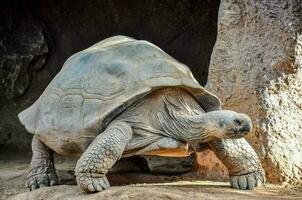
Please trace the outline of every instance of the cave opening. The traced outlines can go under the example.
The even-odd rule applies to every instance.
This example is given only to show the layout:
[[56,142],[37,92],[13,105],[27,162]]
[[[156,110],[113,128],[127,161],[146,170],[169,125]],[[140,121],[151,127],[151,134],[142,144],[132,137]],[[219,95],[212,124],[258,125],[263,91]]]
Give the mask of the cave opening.
[[211,53],[216,40],[219,0],[200,0],[196,1],[190,0],[158,0],[142,1],[128,0],[124,1],[118,0],[96,1],[82,2],[84,1],[70,1],[28,1],[27,8],[34,17],[39,19],[45,24],[52,44],[48,62],[46,63],[45,70],[52,68],[49,74],[57,73],[67,58],[73,54],[90,46],[108,37],[116,35],[124,35],[139,39],[147,40],[161,48],[173,57],[190,67],[195,77],[202,85],[206,84]]

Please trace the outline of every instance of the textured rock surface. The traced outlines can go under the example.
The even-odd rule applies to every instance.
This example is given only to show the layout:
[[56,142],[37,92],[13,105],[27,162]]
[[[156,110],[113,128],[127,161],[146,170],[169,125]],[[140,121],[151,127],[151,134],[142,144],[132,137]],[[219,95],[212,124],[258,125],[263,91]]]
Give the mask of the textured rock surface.
[[[0,43],[0,68],[1,72],[0,77],[1,83],[0,87],[1,95],[1,100],[12,99],[23,95],[26,91],[29,85],[35,71],[39,70],[45,62],[48,51],[48,45],[46,42],[44,34],[45,28],[41,22],[35,19],[27,12],[21,8],[10,8],[4,5],[0,14],[0,34],[1,38]],[[6,12],[1,12],[6,9],[11,9]]]
[[4,3],[0,7],[0,94],[0,145],[16,143],[20,142],[19,148],[22,148],[28,144],[27,141],[31,138],[25,134],[19,135],[14,132],[15,129],[23,129],[16,120],[16,116],[21,106],[28,105],[26,100],[21,102],[14,101],[26,93],[34,76],[36,76],[36,72],[44,66],[49,50],[46,36],[47,32],[46,28],[42,22],[36,19],[22,7]]
[[253,145],[261,159],[269,181],[276,182],[286,182],[292,184],[302,184],[302,178],[302,53],[302,4],[300,0],[280,1],[237,1],[231,0],[221,2],[219,13],[218,34],[211,59],[208,82],[208,89],[222,98],[223,108],[244,112],[252,117],[254,124],[254,132],[248,136],[249,142]]
[[205,179],[208,180],[223,181],[227,181],[229,178],[229,174],[228,170],[222,162],[218,159],[214,153],[214,152],[209,149],[206,149],[196,154],[196,161],[197,163],[196,168],[198,175],[199,175]]
[[68,186],[64,185],[60,186],[56,186],[49,188],[44,188],[31,192],[27,192],[11,197],[10,200],[44,199],[61,200],[61,199],[72,200],[97,200],[101,199],[120,200],[144,200],[148,199],[157,200],[169,199],[178,200],[194,200],[198,199],[209,200],[221,200],[219,199],[230,200],[238,199],[255,200],[261,199],[264,200],[277,200],[300,199],[301,192],[287,191],[279,187],[274,187],[274,186],[252,191],[237,191],[229,188],[227,184],[219,182],[210,182],[202,181],[190,182],[183,181],[181,182],[177,182],[161,184],[145,184],[122,186],[113,187],[110,189],[99,193],[89,194],[84,194],[80,192],[76,186]]

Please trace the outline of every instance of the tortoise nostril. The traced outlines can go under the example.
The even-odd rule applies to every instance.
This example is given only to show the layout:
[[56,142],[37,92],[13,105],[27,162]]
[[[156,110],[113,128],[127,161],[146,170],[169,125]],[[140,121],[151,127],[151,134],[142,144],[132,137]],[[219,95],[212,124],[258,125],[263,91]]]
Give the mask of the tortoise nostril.
[[234,123],[239,126],[242,125],[242,121],[240,119],[236,119],[235,118]]
[[247,124],[245,125],[241,128],[242,133],[243,132],[247,132],[246,133],[250,132],[252,127],[248,124]]

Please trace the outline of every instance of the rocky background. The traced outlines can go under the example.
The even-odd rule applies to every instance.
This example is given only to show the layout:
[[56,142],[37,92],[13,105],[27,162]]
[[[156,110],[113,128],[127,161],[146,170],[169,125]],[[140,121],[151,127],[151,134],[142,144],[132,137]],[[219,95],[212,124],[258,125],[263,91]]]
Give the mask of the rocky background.
[[[222,0],[222,2],[210,0],[159,0],[137,1],[133,0],[75,1],[66,0],[56,1],[12,1],[2,2],[0,10],[0,145],[2,149],[30,151],[30,136],[18,122],[17,114],[36,100],[70,55],[112,35],[123,34],[139,39],[145,39],[157,45],[178,60],[188,65],[199,82],[204,86],[208,80],[207,88],[220,97],[224,108],[247,113],[253,118],[254,130],[247,138],[256,150],[266,171],[268,180],[272,182],[298,185],[302,183],[302,43],[302,0],[280,0],[266,1],[250,0],[246,1]],[[219,179],[227,177],[227,171],[210,150],[206,150],[197,155],[197,168],[202,177]],[[194,162],[186,160],[181,161],[182,169],[188,169]],[[158,167],[162,163],[157,161],[154,166]],[[167,169],[167,165],[163,164],[163,169]]]
[[254,125],[254,131],[247,138],[256,150],[266,171],[267,178],[270,182],[297,185],[302,185],[302,0],[290,0],[258,1],[254,0],[242,1],[229,0],[220,2],[217,40],[212,54],[207,87],[213,92],[222,98],[223,108],[244,112],[252,117]]

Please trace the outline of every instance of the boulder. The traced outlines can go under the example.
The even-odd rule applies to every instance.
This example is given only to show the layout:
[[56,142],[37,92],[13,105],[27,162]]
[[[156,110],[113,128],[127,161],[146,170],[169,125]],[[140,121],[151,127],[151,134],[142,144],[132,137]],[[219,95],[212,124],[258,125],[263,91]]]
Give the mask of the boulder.
[[302,2],[298,0],[280,1],[258,1],[252,0],[246,1],[222,0],[220,5],[218,23],[218,31],[217,40],[211,58],[207,88],[222,99],[223,108],[243,112],[251,116],[254,126],[253,132],[247,136],[247,139],[257,151],[267,175],[267,179],[271,182],[286,183],[297,185],[302,184],[302,82]]
[[0,10],[0,94],[0,146],[13,144],[20,149],[28,148],[30,145],[30,136],[25,133],[24,129],[17,121],[17,115],[20,110],[20,107],[28,106],[30,102],[30,97],[29,97],[22,101],[16,101],[26,94],[30,86],[32,80],[36,75],[37,71],[42,69],[46,61],[49,50],[49,45],[47,39],[48,36],[46,28],[42,22],[31,15],[24,7],[14,5],[13,1],[11,2],[2,2]]

